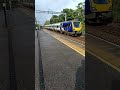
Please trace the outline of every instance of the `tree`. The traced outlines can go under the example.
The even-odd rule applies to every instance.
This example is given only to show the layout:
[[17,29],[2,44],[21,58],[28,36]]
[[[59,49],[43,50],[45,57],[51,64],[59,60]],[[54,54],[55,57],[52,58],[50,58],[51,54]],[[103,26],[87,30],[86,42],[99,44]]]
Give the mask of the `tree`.
[[74,19],[74,11],[75,10],[71,9],[65,8],[67,9],[63,9],[63,11],[61,12],[66,13],[67,17],[67,20],[71,20]]
[[55,15],[54,14],[50,20],[50,23],[53,24],[54,23],[58,23],[59,21],[59,16]]
[[[70,20],[77,19],[81,21],[84,20],[85,17],[84,12],[85,11],[84,6],[85,3],[83,2],[84,3],[79,3],[76,7],[78,8],[75,10],[66,8],[61,11],[62,13],[66,13],[67,17],[67,21]],[[52,16],[50,20],[51,25],[52,23],[56,23],[65,21],[65,15],[63,14],[58,15],[60,16],[54,15]]]
[[48,20],[46,20],[44,24],[45,25],[51,24],[50,23],[50,21]]
[[84,7],[85,3],[83,2],[84,3],[80,3],[75,7],[77,7],[76,11],[78,15],[79,20],[83,19],[84,17],[85,19],[84,11],[85,13],[85,8]]
[[65,21],[65,15],[61,14],[59,16],[59,21],[61,22]]

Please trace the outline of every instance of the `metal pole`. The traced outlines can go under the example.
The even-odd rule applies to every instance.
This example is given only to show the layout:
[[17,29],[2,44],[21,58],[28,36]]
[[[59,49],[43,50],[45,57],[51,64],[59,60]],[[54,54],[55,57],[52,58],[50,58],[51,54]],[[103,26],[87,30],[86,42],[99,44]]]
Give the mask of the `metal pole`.
[[65,22],[67,17],[66,13],[65,12]]
[[3,5],[4,11],[5,23],[6,28],[7,26],[7,22],[6,11],[6,3],[4,1]]
[[[17,90],[16,76],[15,65],[15,63],[13,51],[13,48],[12,41],[13,43],[12,36],[11,28],[10,28],[6,30],[8,30],[8,42],[9,56],[9,76],[10,82],[9,80],[10,83],[9,90]],[[4,5],[5,7],[4,6],[5,10],[5,19],[6,27],[8,27],[7,23],[6,12],[6,4]],[[7,3],[7,0],[6,1]],[[8,3],[7,4],[8,6]]]
[[11,4],[12,6],[11,0],[9,1],[10,9],[11,11]]

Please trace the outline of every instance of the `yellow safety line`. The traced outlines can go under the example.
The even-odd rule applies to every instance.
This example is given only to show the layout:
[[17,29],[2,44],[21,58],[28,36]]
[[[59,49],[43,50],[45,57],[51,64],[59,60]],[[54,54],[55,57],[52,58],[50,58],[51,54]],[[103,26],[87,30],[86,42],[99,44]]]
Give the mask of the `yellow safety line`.
[[[63,43],[74,50],[80,54],[85,57],[85,51],[79,47],[76,46],[68,42],[67,41],[57,37],[47,32],[49,34],[55,38],[56,39]],[[46,31],[45,30],[45,32],[46,32]]]

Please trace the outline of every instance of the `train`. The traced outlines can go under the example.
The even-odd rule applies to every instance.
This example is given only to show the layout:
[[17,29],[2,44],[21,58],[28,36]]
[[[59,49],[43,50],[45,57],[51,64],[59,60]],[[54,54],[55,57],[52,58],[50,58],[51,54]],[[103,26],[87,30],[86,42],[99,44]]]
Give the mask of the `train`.
[[47,29],[57,31],[63,34],[63,33],[69,35],[75,36],[82,35],[82,23],[79,21],[65,21],[67,22],[54,23],[55,24],[44,25],[44,28]]
[[112,0],[85,0],[85,14],[86,18],[85,21],[88,22],[103,23],[108,24],[106,23],[111,23],[113,19],[112,14]]

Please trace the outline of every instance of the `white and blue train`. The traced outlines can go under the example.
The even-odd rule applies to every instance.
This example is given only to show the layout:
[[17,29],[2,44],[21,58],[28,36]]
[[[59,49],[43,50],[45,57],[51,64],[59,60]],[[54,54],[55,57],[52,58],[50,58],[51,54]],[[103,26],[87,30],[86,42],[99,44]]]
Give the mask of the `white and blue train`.
[[51,30],[58,31],[61,33],[64,33],[72,35],[82,35],[82,23],[79,21],[68,21],[64,22],[56,23],[54,24],[44,25],[44,28],[47,29]]

